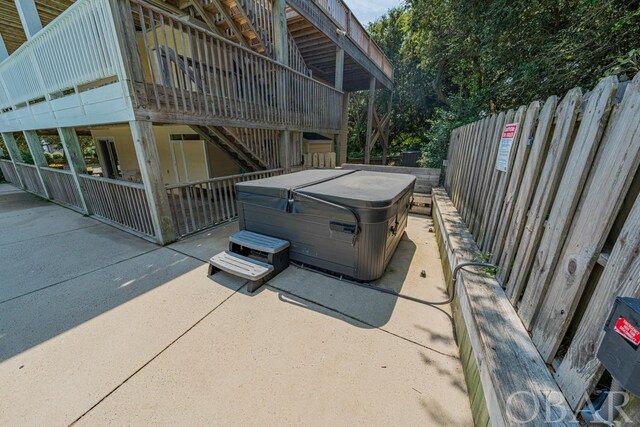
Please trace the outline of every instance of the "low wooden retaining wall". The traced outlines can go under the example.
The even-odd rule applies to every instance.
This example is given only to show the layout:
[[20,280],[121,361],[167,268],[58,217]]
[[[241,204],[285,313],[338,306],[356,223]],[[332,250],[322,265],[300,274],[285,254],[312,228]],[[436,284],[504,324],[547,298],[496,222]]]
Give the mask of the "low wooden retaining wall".
[[[477,267],[459,271],[453,310],[455,326],[475,423],[476,426],[505,426],[578,425],[568,404],[499,283]],[[443,188],[437,188],[432,191],[434,223],[445,276],[450,284],[452,283],[452,270],[460,263],[474,260],[481,251]]]

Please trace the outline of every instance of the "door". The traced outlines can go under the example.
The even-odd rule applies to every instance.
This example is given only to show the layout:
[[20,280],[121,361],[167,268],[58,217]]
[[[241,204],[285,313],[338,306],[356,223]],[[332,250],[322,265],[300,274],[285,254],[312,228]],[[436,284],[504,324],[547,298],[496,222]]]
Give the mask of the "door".
[[210,172],[207,154],[205,144],[198,135],[184,134],[171,134],[169,140],[175,180],[176,184],[205,180],[210,178]]
[[122,176],[114,141],[113,138],[97,138],[96,143],[103,170],[103,176],[107,178],[116,179],[121,178]]

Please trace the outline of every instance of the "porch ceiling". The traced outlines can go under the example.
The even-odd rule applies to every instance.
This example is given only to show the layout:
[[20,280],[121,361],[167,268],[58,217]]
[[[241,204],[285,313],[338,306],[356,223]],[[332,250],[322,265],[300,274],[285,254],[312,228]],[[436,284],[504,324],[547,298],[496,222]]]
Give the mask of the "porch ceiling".
[[[293,11],[289,11],[287,19],[288,28],[296,43],[308,67],[313,71],[314,77],[332,85],[335,83],[336,44],[304,18]],[[348,91],[367,90],[369,86],[370,73],[350,56],[345,53],[344,76],[344,89]]]
[[[23,29],[15,4],[13,0],[4,0],[0,2],[0,32],[4,40],[9,53],[13,53],[16,49],[26,41],[26,36]],[[71,5],[76,0],[35,0],[36,6],[43,26],[48,24]]]
[[[10,55],[27,40],[16,8],[14,0],[0,0],[0,32]],[[43,26],[47,25],[77,0],[35,0],[37,10]],[[147,2],[179,14],[183,14],[176,6],[178,0],[146,0]]]

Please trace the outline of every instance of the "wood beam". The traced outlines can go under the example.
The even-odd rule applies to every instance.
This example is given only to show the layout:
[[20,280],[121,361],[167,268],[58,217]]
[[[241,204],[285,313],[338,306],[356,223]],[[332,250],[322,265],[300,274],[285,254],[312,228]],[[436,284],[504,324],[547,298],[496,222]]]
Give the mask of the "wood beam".
[[234,32],[239,43],[245,47],[249,47],[249,46],[241,31],[238,28],[234,20],[228,13],[224,6],[223,6],[219,0],[211,0],[211,2],[218,10],[233,32]]
[[25,34],[28,40],[32,38],[36,33],[42,29],[42,23],[38,14],[37,8],[34,0],[14,0]]
[[152,123],[144,121],[130,121],[130,126],[141,176],[144,185],[157,243],[161,245],[166,245],[175,241],[177,237],[169,202],[163,179]]
[[339,136],[339,140],[337,152],[337,164],[341,165],[347,161],[348,128],[348,115],[350,96],[350,92],[344,92],[342,98],[341,130]]
[[13,133],[9,132],[3,132],[1,135],[7,149],[10,158],[16,170],[16,174],[18,177],[19,183],[22,188],[25,188],[24,182],[22,177],[16,166],[16,162],[22,162],[23,160],[21,153],[18,147]]
[[207,11],[205,10],[201,0],[190,0],[190,3],[196,11],[201,17],[204,21],[208,28],[209,29],[216,34],[222,35],[219,29]]
[[28,131],[23,131],[23,134],[27,142],[28,147],[35,165],[37,173],[43,189],[44,195],[47,199],[51,199],[49,190],[43,177],[41,169],[43,167],[48,167],[48,163],[44,155],[44,153],[38,134],[33,130]]
[[0,34],[0,62],[7,58],[9,55],[6,45],[2,36],[2,34]]
[[344,49],[340,48],[341,47],[336,47],[335,68],[335,88],[340,91],[344,90],[343,89],[344,73]]
[[82,210],[89,216],[91,213],[87,200],[87,192],[83,180],[80,180],[79,175],[87,173],[87,169],[77,135],[74,128],[58,128],[58,132],[62,146],[69,164],[71,173],[79,195],[82,206]]
[[[345,53],[349,55],[360,64],[384,86],[388,88],[393,88],[393,81],[374,63],[372,59],[359,48],[351,38],[342,36],[337,33],[335,23],[330,19],[322,9],[313,2],[306,0],[288,0],[289,6],[297,12],[323,33],[327,37],[337,45],[345,49]],[[310,7],[318,13],[313,13],[309,11]]]
[[[289,65],[288,33],[286,17],[286,0],[273,0],[272,7],[275,59],[279,62],[285,65]],[[291,168],[290,143],[290,132],[284,131],[279,134],[278,149],[280,167],[284,169],[285,173],[289,172]],[[288,104],[286,86],[280,81],[280,89],[278,93],[278,97],[283,106]]]
[[364,161],[366,165],[370,163],[370,154],[372,147],[372,136],[373,114],[375,106],[375,99],[376,79],[373,75],[370,79],[369,91],[368,104],[367,125],[366,134],[366,143],[364,157],[365,157]]

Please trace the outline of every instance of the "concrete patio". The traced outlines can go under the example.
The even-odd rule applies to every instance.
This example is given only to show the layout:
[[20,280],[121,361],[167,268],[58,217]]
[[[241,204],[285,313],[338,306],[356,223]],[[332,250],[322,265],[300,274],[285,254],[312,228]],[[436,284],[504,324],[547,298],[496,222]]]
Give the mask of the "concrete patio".
[[[448,306],[437,308],[329,278],[292,266],[252,296],[246,293],[243,281],[222,273],[207,278],[207,259],[227,246],[227,236],[238,229],[235,221],[163,248],[6,185],[0,184],[0,382],[0,425],[142,425],[389,425],[472,426],[471,413]],[[434,300],[446,299],[444,278],[430,218],[414,216],[385,276],[375,284],[419,298]]]

